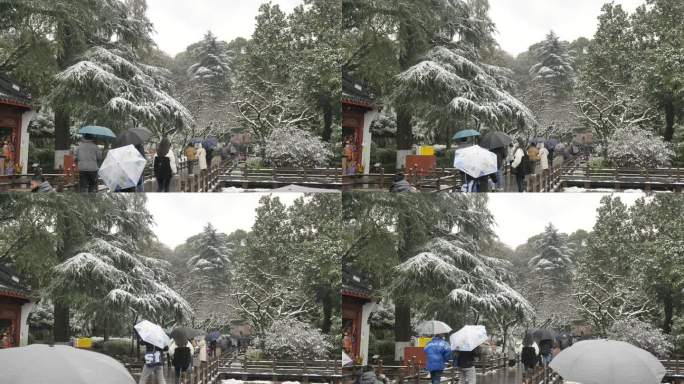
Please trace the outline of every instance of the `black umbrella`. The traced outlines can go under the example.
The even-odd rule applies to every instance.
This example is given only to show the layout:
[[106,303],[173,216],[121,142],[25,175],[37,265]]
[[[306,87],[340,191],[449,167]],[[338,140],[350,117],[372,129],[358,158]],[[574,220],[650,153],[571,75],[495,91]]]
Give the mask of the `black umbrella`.
[[114,147],[121,147],[129,145],[140,146],[144,146],[147,142],[154,134],[148,129],[143,127],[139,127],[137,128],[133,128],[121,134],[114,142]]
[[508,135],[502,132],[496,131],[488,131],[484,136],[480,138],[480,146],[489,149],[505,148],[512,142],[512,138]]
[[545,340],[554,340],[556,335],[554,331],[544,328],[540,328],[542,329],[538,329],[534,330],[532,334],[535,341],[539,342]]
[[203,334],[203,332],[198,330],[187,327],[178,327],[173,329],[170,335],[174,340],[176,344],[181,346],[186,344],[189,340],[195,337]]

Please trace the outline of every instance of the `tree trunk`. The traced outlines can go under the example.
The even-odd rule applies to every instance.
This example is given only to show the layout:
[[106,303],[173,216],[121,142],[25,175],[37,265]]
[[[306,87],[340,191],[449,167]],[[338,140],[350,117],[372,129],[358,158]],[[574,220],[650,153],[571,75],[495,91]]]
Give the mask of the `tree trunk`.
[[[56,108],[54,113],[55,133],[55,147],[56,155],[61,151],[68,151],[71,145],[70,138],[70,117],[69,113],[58,107]],[[63,166],[63,159],[55,158],[55,170],[59,169],[61,164]]]
[[325,334],[329,334],[331,329],[332,323],[333,299],[330,294],[325,294],[322,299],[323,309],[323,321],[321,327],[321,331]]
[[54,323],[53,334],[55,342],[66,342],[70,341],[70,325],[69,327],[70,313],[69,306],[59,302],[55,302],[54,307]]
[[397,148],[400,150],[410,150],[414,144],[414,140],[411,123],[412,116],[410,112],[404,107],[398,106],[397,109]]
[[672,330],[673,317],[674,313],[674,304],[672,294],[668,291],[663,298],[664,318],[663,327],[663,332],[666,334],[670,334]]
[[675,110],[674,103],[671,97],[668,97],[665,102],[664,105],[666,124],[664,135],[664,140],[668,142],[672,142],[674,134],[674,130]]
[[320,100],[323,114],[323,119],[324,125],[322,135],[322,140],[326,142],[330,143],[332,138],[333,108],[331,104],[330,98],[326,96],[322,96]]
[[397,302],[395,306],[395,324],[394,328],[395,338],[395,342],[409,342],[412,335],[412,332],[410,323],[411,317],[411,310],[410,305],[403,303]]
[[451,124],[447,123],[445,128],[446,134],[446,149],[447,151],[451,149],[452,145],[452,129]]
[[103,321],[103,341],[105,342],[109,341],[109,337],[108,320],[108,316],[106,312],[105,313]]

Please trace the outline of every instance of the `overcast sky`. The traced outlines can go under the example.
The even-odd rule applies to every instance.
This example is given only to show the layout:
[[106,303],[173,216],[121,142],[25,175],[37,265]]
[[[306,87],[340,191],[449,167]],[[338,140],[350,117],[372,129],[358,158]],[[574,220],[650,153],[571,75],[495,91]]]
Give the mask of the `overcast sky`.
[[[562,232],[569,234],[579,229],[591,231],[595,223],[597,215],[596,211],[600,204],[600,199],[608,194],[601,193],[560,193],[556,194],[489,194],[489,208],[495,217],[496,223],[495,231],[502,242],[513,248],[523,244],[531,237],[542,232],[547,225],[551,223]],[[616,195],[628,206],[633,205],[637,199],[644,196],[642,193],[624,193]]]
[[[496,37],[503,50],[515,55],[525,52],[531,45],[543,40],[551,29],[564,40],[571,41],[579,37],[592,38],[598,26],[598,17],[604,3],[609,2],[602,0],[489,0],[491,8],[490,16],[496,24],[499,33]],[[620,4],[629,12],[634,11],[639,5],[644,4],[646,0],[615,0],[615,4]]]
[[[259,200],[267,194],[257,193],[245,193],[243,194],[148,194],[147,208],[154,217],[156,223],[154,230],[160,242],[172,248],[184,243],[186,239],[201,232],[207,223],[211,223],[221,232],[229,234],[238,229],[250,230],[255,220],[255,210],[259,204]],[[276,196],[287,205],[291,205],[295,200],[304,195],[296,193],[280,193]]]
[[[210,30],[222,40],[229,42],[238,37],[250,38],[254,30],[256,17],[261,4],[267,2],[259,0],[147,0],[148,8],[148,17],[154,25],[156,32],[154,39],[161,50],[173,56],[185,50],[190,45],[201,40],[205,33]],[[279,5],[284,12],[289,13],[298,5],[302,3],[302,0],[270,0],[274,4]]]

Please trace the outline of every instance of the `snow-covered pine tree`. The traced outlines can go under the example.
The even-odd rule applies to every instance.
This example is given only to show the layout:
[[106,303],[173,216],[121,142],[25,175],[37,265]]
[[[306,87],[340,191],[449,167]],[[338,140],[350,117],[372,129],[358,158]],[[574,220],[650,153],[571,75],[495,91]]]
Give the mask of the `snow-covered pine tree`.
[[574,61],[569,51],[567,42],[560,41],[559,37],[552,31],[551,31],[542,42],[538,45],[533,53],[539,61],[530,68],[530,77],[542,87],[547,87],[553,97],[560,98],[568,95],[572,90],[575,83],[575,78]]
[[449,143],[453,132],[454,121],[466,123],[477,129],[483,124],[511,131],[534,121],[533,113],[521,102],[508,92],[514,84],[511,79],[512,73],[509,69],[483,63],[478,50],[463,43],[447,43],[430,50],[420,62],[397,76],[398,82],[393,98],[399,104],[412,105],[420,117],[432,123],[433,126],[442,126],[447,128],[446,136]]
[[190,317],[192,309],[186,300],[167,285],[170,276],[167,271],[169,267],[168,263],[136,254],[135,245],[125,240],[108,238],[94,238],[80,248],[78,253],[53,268],[54,274],[49,289],[52,297],[79,305],[85,311],[100,315],[105,314],[111,318],[113,313],[132,315],[132,318],[146,318],[159,323],[182,321]]
[[[438,318],[447,318],[457,312],[468,314],[462,309],[470,309],[479,314],[495,314],[503,312],[517,313],[523,316],[533,313],[533,309],[526,299],[506,283],[510,263],[504,260],[486,256],[481,254],[475,242],[461,234],[449,234],[429,241],[420,253],[399,265],[395,268],[396,274],[393,291],[407,293],[418,297],[413,302],[418,303],[424,313],[438,315]],[[460,308],[462,311],[453,311],[454,307]],[[465,317],[459,317],[458,321],[463,321]]]
[[217,291],[229,285],[231,273],[231,257],[232,251],[228,246],[226,242],[225,235],[219,233],[211,223],[206,225],[197,242],[199,248],[197,254],[189,259],[187,263],[188,268],[193,275],[193,280],[201,280],[202,288]]
[[570,282],[573,271],[573,264],[571,256],[571,251],[567,243],[567,237],[560,233],[553,224],[549,224],[543,233],[537,244],[537,250],[538,254],[529,260],[528,265],[534,274],[548,279],[550,286],[545,288],[555,290],[567,286]]
[[217,98],[221,97],[229,92],[231,79],[231,62],[230,53],[225,42],[219,41],[213,33],[209,30],[201,42],[193,49],[191,53],[195,61],[188,69],[187,73],[191,81],[197,86],[208,92],[210,97]]
[[97,46],[90,49],[81,56],[80,61],[56,75],[54,88],[49,97],[52,103],[76,113],[80,120],[111,127],[118,130],[143,125],[156,131],[160,136],[167,135],[191,125],[193,121],[192,115],[184,106],[167,93],[171,86],[168,80],[170,74],[168,70],[143,63],[136,52],[127,46],[120,43],[113,46]]

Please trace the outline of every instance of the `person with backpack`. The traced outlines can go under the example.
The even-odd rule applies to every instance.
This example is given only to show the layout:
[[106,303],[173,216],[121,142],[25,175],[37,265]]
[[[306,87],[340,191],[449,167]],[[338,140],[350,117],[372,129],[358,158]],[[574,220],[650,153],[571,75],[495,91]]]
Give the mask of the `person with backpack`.
[[139,380],[138,384],[147,384],[151,378],[151,384],[166,384],[164,373],[164,351],[168,350],[168,347],[162,349],[141,340],[136,330],[136,335],[140,343],[145,346],[145,353],[144,357],[145,361]]
[[454,366],[458,368],[459,376],[459,383],[468,384],[476,384],[476,379],[475,358],[480,356],[481,350],[480,345],[471,351],[455,351]]
[[441,377],[445,367],[446,363],[452,359],[452,353],[450,344],[440,335],[436,335],[426,346],[424,349],[427,361],[426,367],[430,374],[432,384],[439,384],[441,381]]
[[177,384],[180,383],[180,377],[182,372],[192,372],[192,357],[194,354],[194,347],[188,340],[184,346],[177,346],[174,340],[169,347],[169,354],[172,358],[172,364],[175,370],[175,381]]
[[530,174],[531,166],[530,157],[524,149],[525,145],[525,141],[523,139],[519,138],[517,142],[517,146],[513,149],[513,162],[511,163],[511,167],[512,173],[516,174],[516,181],[518,188],[518,192],[524,192],[525,181],[525,177]]
[[539,344],[539,355],[541,359],[542,364],[546,366],[550,363],[553,357],[552,351],[554,342],[549,339],[541,340]]

